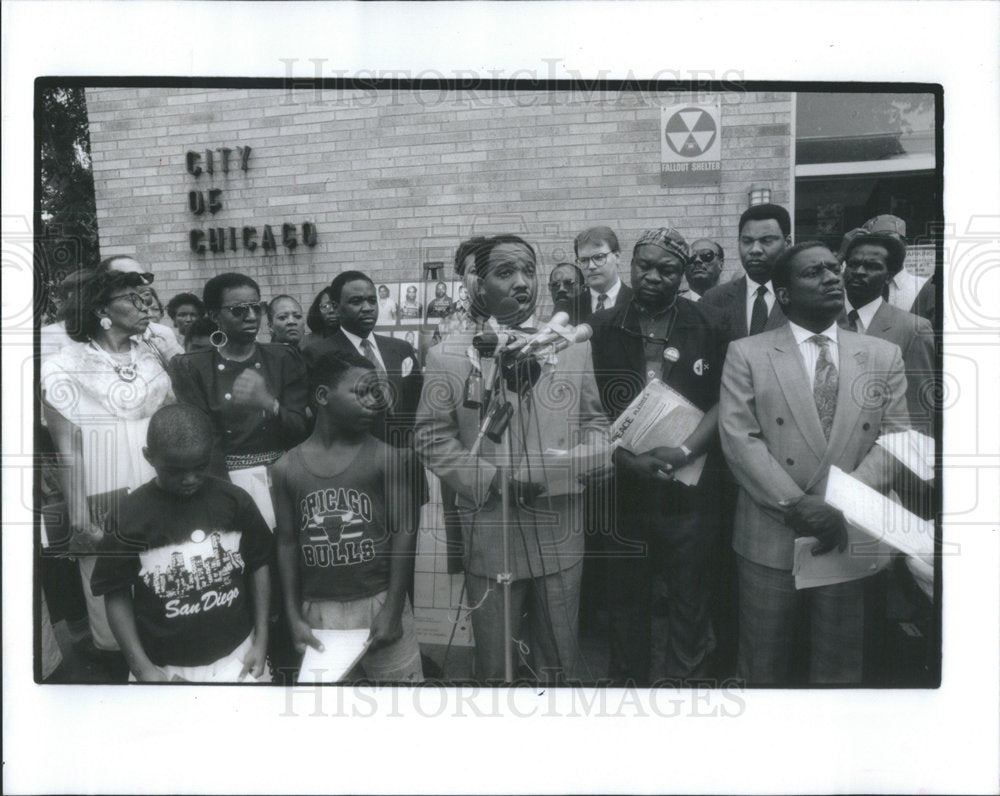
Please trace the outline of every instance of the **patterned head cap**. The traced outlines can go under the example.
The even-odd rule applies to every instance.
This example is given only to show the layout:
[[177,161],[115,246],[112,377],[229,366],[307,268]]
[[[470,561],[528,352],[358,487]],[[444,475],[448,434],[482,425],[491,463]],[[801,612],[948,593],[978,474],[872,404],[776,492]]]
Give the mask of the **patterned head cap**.
[[641,245],[654,245],[678,257],[686,264],[690,255],[689,247],[683,236],[676,229],[660,227],[644,231],[636,242],[632,252]]

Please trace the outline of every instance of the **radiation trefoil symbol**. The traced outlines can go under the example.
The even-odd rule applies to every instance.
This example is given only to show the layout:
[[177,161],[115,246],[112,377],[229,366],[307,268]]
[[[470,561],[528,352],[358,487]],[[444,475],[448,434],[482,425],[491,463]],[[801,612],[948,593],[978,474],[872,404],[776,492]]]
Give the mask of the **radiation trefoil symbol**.
[[668,120],[665,126],[665,135],[668,146],[679,156],[692,158],[700,156],[710,149],[714,142],[718,131],[715,121],[709,112],[699,108],[689,107],[676,112]]

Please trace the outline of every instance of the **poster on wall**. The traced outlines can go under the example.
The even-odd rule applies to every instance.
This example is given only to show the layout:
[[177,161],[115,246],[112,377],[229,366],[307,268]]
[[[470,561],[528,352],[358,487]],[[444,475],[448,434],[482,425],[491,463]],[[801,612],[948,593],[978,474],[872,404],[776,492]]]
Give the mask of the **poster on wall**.
[[423,315],[423,283],[410,282],[401,284],[398,315],[399,321],[402,325],[417,325],[421,323]]
[[425,321],[429,324],[437,324],[452,311],[453,300],[449,294],[449,285],[445,282],[439,281],[434,283],[427,283],[428,293]]
[[394,326],[398,319],[399,283],[380,283],[376,286],[378,305],[378,326]]
[[660,108],[661,187],[692,186],[719,186],[721,181],[721,102],[717,99],[711,103],[686,103],[664,106]]

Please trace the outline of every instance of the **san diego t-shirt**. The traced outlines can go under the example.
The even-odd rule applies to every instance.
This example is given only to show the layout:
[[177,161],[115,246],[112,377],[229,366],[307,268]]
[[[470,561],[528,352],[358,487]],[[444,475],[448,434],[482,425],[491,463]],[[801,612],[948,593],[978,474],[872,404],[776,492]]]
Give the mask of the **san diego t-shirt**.
[[247,585],[253,572],[268,562],[274,540],[256,505],[244,490],[224,480],[208,477],[197,493],[187,498],[167,494],[151,480],[122,500],[117,512],[110,515],[91,583],[94,594],[102,595],[132,586],[137,629],[144,650],[155,665],[196,666],[211,664],[233,651],[253,630],[253,602]]

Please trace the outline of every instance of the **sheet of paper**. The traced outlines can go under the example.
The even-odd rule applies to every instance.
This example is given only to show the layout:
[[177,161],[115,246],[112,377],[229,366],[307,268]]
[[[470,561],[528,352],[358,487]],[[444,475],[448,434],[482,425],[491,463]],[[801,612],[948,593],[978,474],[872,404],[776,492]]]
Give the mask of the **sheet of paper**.
[[812,553],[819,541],[814,537],[799,537],[795,539],[793,571],[796,589],[804,589],[850,581],[871,576],[888,566],[891,560],[889,547],[873,540],[864,533],[849,527],[847,547],[843,552],[836,550],[815,557]]
[[300,669],[298,683],[339,683],[351,670],[367,650],[370,629],[341,630],[313,629],[312,633],[325,646],[322,652],[307,646]]
[[898,432],[880,436],[876,442],[916,475],[926,482],[934,481],[935,442],[933,438],[911,429],[904,432]]
[[583,492],[582,479],[589,474],[607,468],[610,462],[610,448],[605,442],[581,444],[571,450],[547,448],[540,459],[534,458],[530,466],[523,460],[517,472],[518,480],[544,482],[545,489],[540,495],[552,497]]
[[[643,453],[657,447],[678,447],[687,439],[701,421],[703,413],[683,396],[661,381],[652,380],[613,424],[611,433],[614,447],[621,446],[635,454]],[[703,455],[673,473],[675,479],[692,487],[698,483],[707,457]]]
[[906,554],[922,558],[930,564],[933,554],[933,525],[931,521],[922,519],[863,483],[834,466],[830,468],[825,497],[826,502],[842,511],[850,525]]

